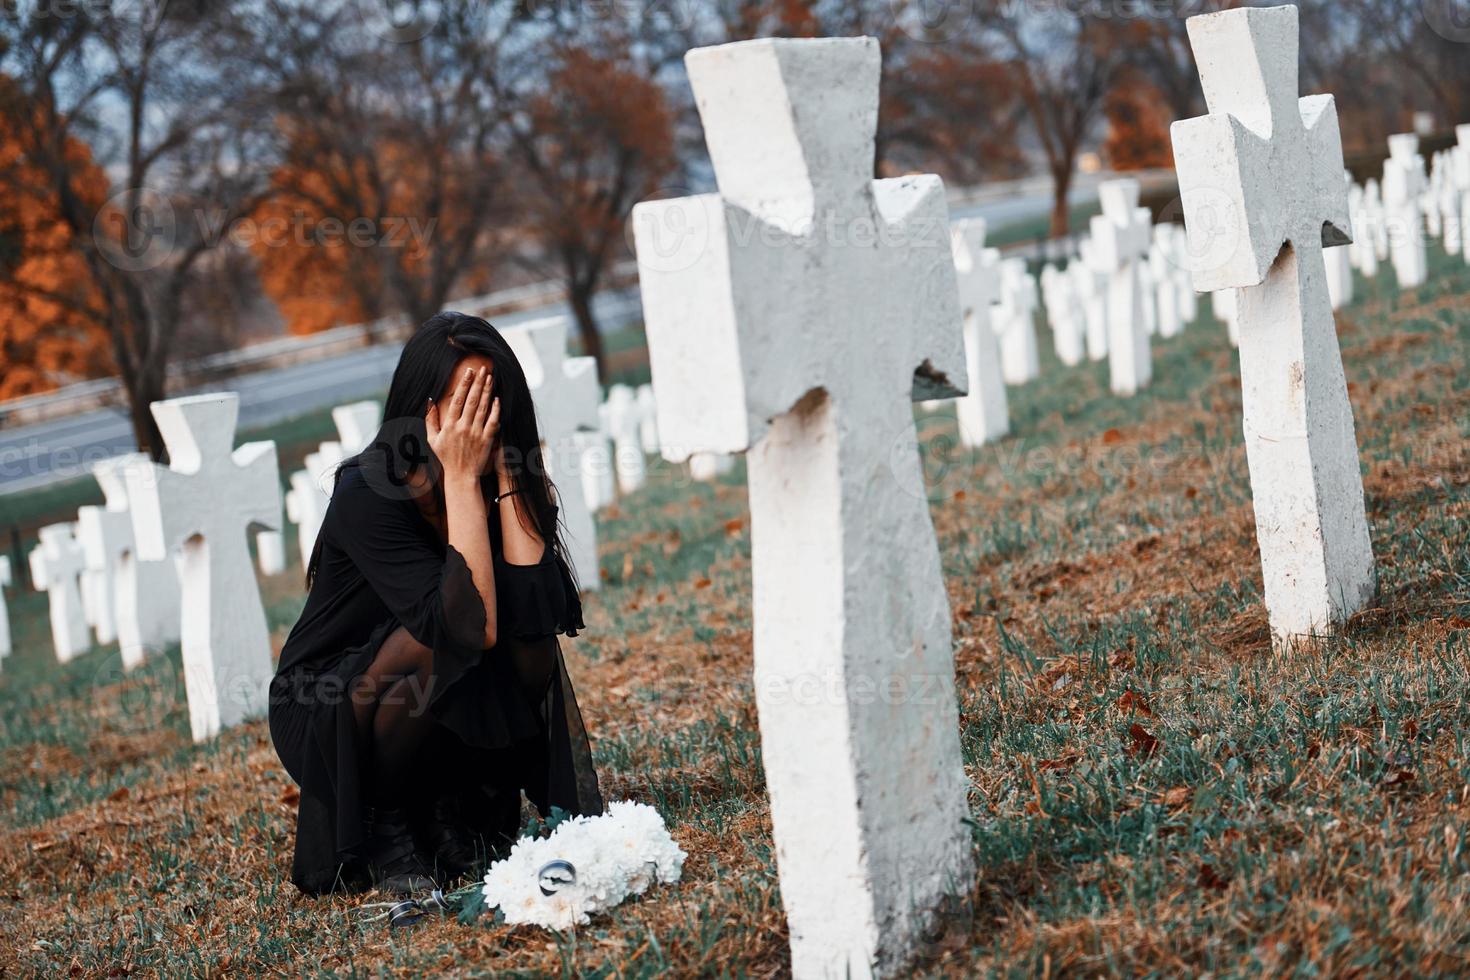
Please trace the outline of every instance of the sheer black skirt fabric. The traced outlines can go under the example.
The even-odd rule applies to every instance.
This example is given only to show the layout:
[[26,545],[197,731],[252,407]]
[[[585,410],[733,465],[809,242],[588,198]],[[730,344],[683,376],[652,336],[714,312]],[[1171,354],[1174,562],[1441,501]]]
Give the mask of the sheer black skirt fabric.
[[[538,566],[510,566],[497,561],[497,598],[502,611],[499,642],[491,651],[468,649],[441,636],[434,646],[434,671],[427,690],[414,694],[437,722],[415,794],[427,802],[449,791],[503,802],[485,812],[479,830],[491,839],[513,839],[519,826],[521,792],[545,816],[554,806],[576,814],[600,814],[602,803],[587,735],[556,634],[574,635],[583,625],[575,590],[563,565],[549,553]],[[348,650],[331,666],[316,669],[305,663],[282,671],[271,683],[270,729],[279,757],[300,788],[292,881],[307,894],[361,888],[368,882],[362,856],[369,832],[364,819],[369,801],[363,745],[359,744],[352,703],[353,681],[369,667],[385,639],[401,624],[390,618],[375,627],[366,643]],[[454,592],[474,586],[466,570],[445,573],[443,607],[453,612],[459,604]]]

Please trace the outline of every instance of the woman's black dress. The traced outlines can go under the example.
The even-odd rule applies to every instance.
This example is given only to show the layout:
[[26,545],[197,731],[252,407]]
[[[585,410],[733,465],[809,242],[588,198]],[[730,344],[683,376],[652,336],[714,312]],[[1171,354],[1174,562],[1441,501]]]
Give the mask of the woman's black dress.
[[311,895],[365,884],[367,789],[350,697],[351,681],[366,670],[384,639],[400,626],[434,652],[433,676],[426,694],[428,707],[438,724],[425,752],[422,792],[475,791],[513,801],[501,810],[499,833],[515,836],[521,790],[545,816],[554,805],[574,814],[600,814],[602,805],[587,739],[555,634],[583,629],[580,602],[569,572],[549,544],[536,566],[511,565],[503,559],[497,519],[490,522],[498,615],[496,647],[482,651],[484,608],[463,558],[440,538],[413,501],[371,485],[360,466],[350,462],[342,470],[319,534],[319,563],[302,616],[286,641],[271,688],[270,731],[280,759],[300,788],[292,880]]

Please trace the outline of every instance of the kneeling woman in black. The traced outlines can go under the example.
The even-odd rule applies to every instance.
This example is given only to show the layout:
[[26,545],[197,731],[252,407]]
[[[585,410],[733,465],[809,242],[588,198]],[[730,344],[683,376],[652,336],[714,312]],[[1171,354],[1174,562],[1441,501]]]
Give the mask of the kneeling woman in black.
[[284,646],[271,690],[270,729],[279,758],[301,788],[292,879],[311,894],[375,885],[406,894],[485,868],[494,851],[515,839],[523,792],[544,815],[554,806],[578,815],[603,809],[586,737],[556,637],[583,628],[578,591],[557,532],[555,489],[545,472],[533,404],[523,370],[503,337],[486,320],[445,312],[426,322],[406,344],[389,389],[383,428],[372,447],[341,465],[309,566],[307,605]]

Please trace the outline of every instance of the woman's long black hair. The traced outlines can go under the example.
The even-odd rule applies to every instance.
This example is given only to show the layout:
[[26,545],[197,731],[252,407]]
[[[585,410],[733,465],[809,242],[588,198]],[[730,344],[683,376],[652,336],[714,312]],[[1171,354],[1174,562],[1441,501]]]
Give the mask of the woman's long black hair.
[[[504,337],[485,319],[457,312],[442,312],[419,327],[405,345],[392,379],[384,409],[384,422],[372,444],[359,455],[345,461],[337,472],[350,466],[361,466],[368,483],[380,492],[408,496],[408,475],[431,461],[424,416],[431,399],[439,399],[459,363],[467,356],[478,354],[489,358],[493,363],[492,396],[500,398],[500,440],[510,478],[520,500],[517,510],[528,512],[535,530],[571,569],[561,523],[557,519],[557,489],[547,473],[535,410],[525,373]],[[314,580],[320,557],[320,535],[307,568],[307,587]],[[488,497],[498,492],[493,473],[481,477]]]

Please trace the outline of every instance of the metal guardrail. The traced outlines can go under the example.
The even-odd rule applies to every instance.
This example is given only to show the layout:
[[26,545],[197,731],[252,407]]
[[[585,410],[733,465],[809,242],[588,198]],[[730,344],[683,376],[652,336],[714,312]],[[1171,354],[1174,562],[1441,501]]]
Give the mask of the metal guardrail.
[[[172,391],[245,373],[320,360],[364,346],[402,339],[409,327],[402,316],[391,316],[367,323],[347,325],[307,335],[281,337],[178,363],[168,370],[168,386]],[[127,392],[117,377],[78,382],[51,391],[0,402],[0,427],[30,424],[106,407],[124,406]],[[562,299],[563,287],[559,282],[540,282],[456,300],[449,305],[481,316],[514,312]],[[634,263],[622,263],[609,274],[610,286],[637,276]]]

